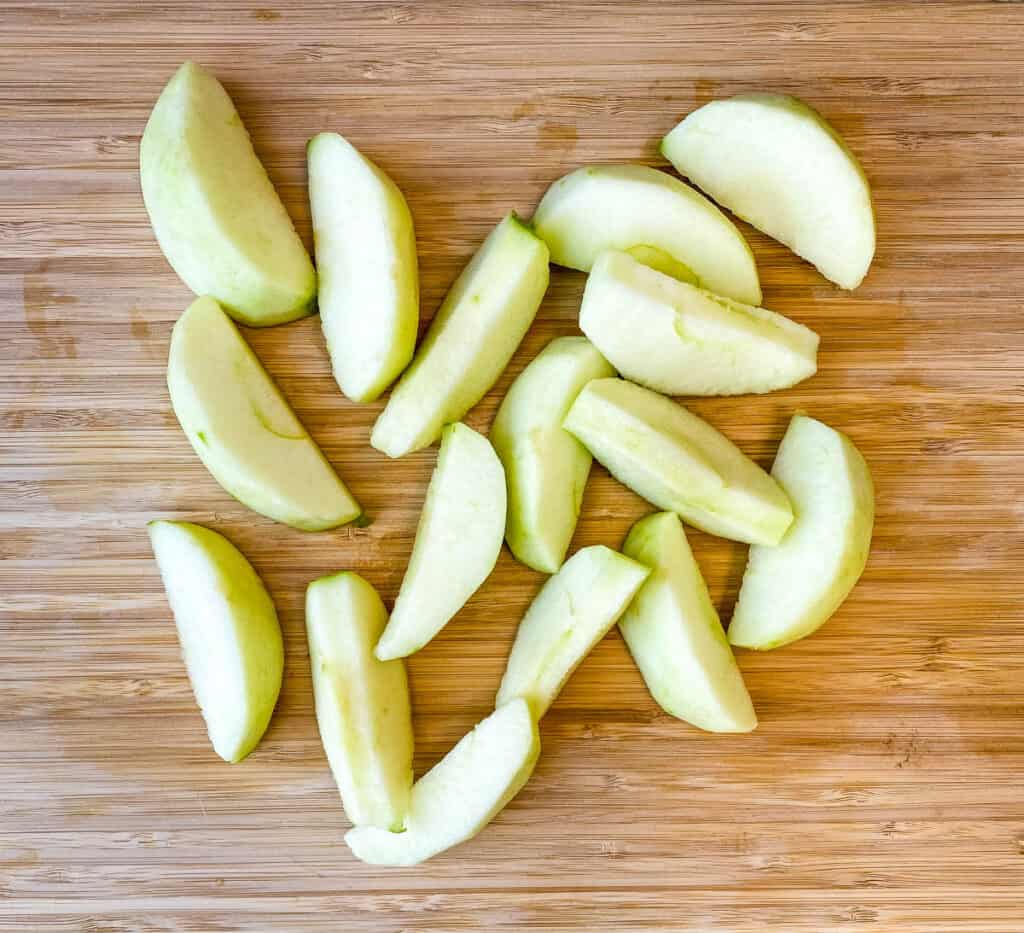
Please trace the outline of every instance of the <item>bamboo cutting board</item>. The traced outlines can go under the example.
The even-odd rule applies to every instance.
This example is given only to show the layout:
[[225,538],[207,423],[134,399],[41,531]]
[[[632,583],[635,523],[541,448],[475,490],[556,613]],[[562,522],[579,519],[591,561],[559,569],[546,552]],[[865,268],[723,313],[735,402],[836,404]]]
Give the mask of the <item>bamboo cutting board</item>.
[[[0,3],[0,929],[7,931],[648,930],[925,933],[1020,933],[1024,928],[1024,559],[1024,413],[1024,6],[1007,3],[277,3],[106,3]],[[739,655],[762,725],[750,736],[706,736],[658,711],[615,632],[588,657],[542,724],[543,757],[529,786],[479,838],[415,870],[372,869],[352,859],[341,839],[347,827],[316,732],[301,607],[306,583],[325,572],[355,568],[393,600],[403,572],[435,450],[390,463],[367,444],[379,404],[359,408],[335,390],[316,318],[246,335],[371,517],[370,527],[307,535],[261,518],[223,494],[192,453],[172,414],[163,378],[170,327],[191,297],[161,256],[142,205],[137,174],[138,137],[161,86],[188,56],[211,68],[226,84],[303,236],[309,238],[303,147],[315,131],[339,130],[384,167],[405,191],[416,221],[426,322],[463,263],[508,208],[529,216],[548,183],[586,161],[661,164],[656,141],[687,111],[711,98],[751,89],[787,90],[823,110],[861,158],[876,191],[878,258],[860,290],[842,294],[786,250],[745,226],[762,274],[766,304],[821,333],[820,374],[795,389],[759,398],[705,399],[693,406],[765,466],[797,406],[851,434],[874,470],[879,505],[871,563],[851,599],[817,636],[775,652]],[[199,521],[226,533],[251,558],[277,601],[287,642],[287,675],[278,710],[261,747],[239,766],[215,758],[193,701],[144,526],[154,516]],[[438,639],[410,660],[419,774],[489,710],[518,619],[543,580],[503,553],[493,576]],[[509,382],[552,336],[574,333],[583,276],[558,269],[537,321],[501,381],[467,420],[485,430]],[[629,525],[650,508],[595,467],[575,543],[620,546]],[[741,546],[693,532],[690,538],[726,621],[746,557]]]

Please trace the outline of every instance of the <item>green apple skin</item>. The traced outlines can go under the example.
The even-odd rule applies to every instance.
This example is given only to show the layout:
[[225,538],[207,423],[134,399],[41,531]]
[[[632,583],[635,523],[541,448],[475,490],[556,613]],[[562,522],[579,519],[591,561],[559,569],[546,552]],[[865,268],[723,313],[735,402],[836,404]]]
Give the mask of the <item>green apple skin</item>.
[[793,521],[793,509],[781,487],[714,427],[663,395],[619,379],[601,379],[590,382],[577,397],[564,424],[618,480],[660,509],[676,512],[686,522],[709,533],[744,542],[777,545]]
[[774,312],[718,296],[648,267],[624,252],[608,251],[597,258],[587,281],[580,312],[580,328],[621,375],[627,379],[666,394],[710,396],[768,392],[791,386],[815,374],[819,338],[813,331]]
[[489,440],[462,423],[445,426],[436,466],[427,491],[409,563],[388,624],[376,647],[376,656],[382,660],[405,657],[426,645],[456,614],[491,573],[500,552],[506,520],[506,486],[503,468]]
[[752,702],[678,516],[670,511],[647,516],[633,526],[622,552],[653,570],[618,623],[619,629],[654,699],[667,713],[710,732],[743,733],[756,729],[757,721]]
[[275,520],[303,530],[318,531],[336,527],[359,517],[361,510],[261,364],[217,302],[206,296],[195,301],[180,317],[172,332],[167,377],[174,412],[197,454],[223,489],[253,510]]
[[402,828],[409,806],[413,774],[413,735],[407,676],[403,660],[379,661],[374,655],[374,647],[387,622],[387,612],[376,590],[356,573],[344,572],[318,579],[308,586],[306,598],[306,622],[317,718],[321,738],[348,818],[355,825],[369,825],[397,831]]
[[514,797],[531,776],[540,752],[540,741],[536,722],[524,700],[515,700],[498,708],[458,742],[448,754],[413,786],[410,808],[403,833],[393,833],[376,827],[360,826],[349,831],[344,838],[354,855],[366,863],[384,866],[412,866],[470,839],[481,831]]
[[320,133],[307,146],[310,201],[319,284],[318,302],[321,322],[337,383],[347,397],[360,403],[373,401],[395,380],[413,357],[418,327],[419,297],[416,245],[412,217],[404,197],[392,180],[345,139],[334,133]]
[[263,167],[230,98],[216,78],[192,62],[185,62],[166,85],[148,120],[140,146],[140,176],[145,203],[160,246],[175,272],[196,295],[210,295],[219,301],[236,320],[251,326],[270,326],[311,314],[316,294],[316,275],[308,254]]
[[513,214],[509,214],[492,232],[448,292],[409,368],[405,371],[373,428],[370,444],[393,459],[428,446],[438,439],[445,424],[459,421],[482,398],[500,376],[532,322],[549,283],[548,247]]
[[510,386],[491,427],[490,438],[505,469],[508,495],[508,515],[504,537],[516,558],[533,569],[551,574],[561,567],[575,529],[592,460],[589,451],[561,425],[578,392],[592,379],[614,375],[614,370],[585,337],[563,337],[551,341]]
[[539,719],[545,714],[575,669],[621,616],[649,574],[649,568],[604,546],[590,546],[575,553],[557,573],[547,580],[520,623],[496,700],[496,707],[521,697],[528,701],[534,716]]
[[871,263],[875,248],[875,229],[870,187],[859,162],[838,134],[821,115],[800,100],[782,95],[757,93],[711,102],[688,115],[663,140],[661,150],[677,170],[721,204],[817,267],[824,276],[847,290],[860,285]]
[[588,272],[599,255],[608,249],[629,250],[638,246],[656,249],[687,268],[701,287],[745,303],[759,305],[762,297],[754,256],[740,232],[715,205],[677,178],[652,168],[636,165],[582,167],[552,184],[542,199],[533,218],[534,228],[549,246],[553,263]]
[[232,764],[242,760],[256,747],[269,723],[281,688],[284,658],[282,635],[274,604],[250,563],[225,537],[207,528],[186,522],[156,520],[148,524],[148,533],[174,617],[188,674],[216,754]]
[[762,650],[775,648],[807,636],[819,628],[844,601],[863,572],[869,552],[874,520],[874,491],[870,471],[861,453],[845,435],[804,414],[793,417],[779,450],[771,473],[793,502],[796,520],[777,548],[752,547],[728,635],[732,645]]

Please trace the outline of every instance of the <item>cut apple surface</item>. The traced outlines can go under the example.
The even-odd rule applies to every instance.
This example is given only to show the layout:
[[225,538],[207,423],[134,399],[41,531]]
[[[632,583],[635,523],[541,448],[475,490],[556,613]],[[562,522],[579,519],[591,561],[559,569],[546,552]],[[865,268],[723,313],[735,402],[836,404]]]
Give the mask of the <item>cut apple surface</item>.
[[758,93],[711,102],[688,115],[662,141],[662,151],[678,171],[727,208],[816,266],[823,275],[847,290],[858,286],[869,268],[875,250],[875,231],[870,189],[861,166],[835,130],[813,109],[791,96]]
[[815,373],[819,338],[812,330],[771,311],[723,298],[650,268],[622,251],[608,251],[597,258],[587,281],[580,312],[580,328],[624,378],[671,395],[728,395],[769,392],[794,385]]
[[663,395],[619,379],[598,379],[588,384],[577,397],[564,424],[618,480],[661,509],[674,511],[687,522],[707,532],[740,541],[772,545],[779,542],[793,520],[792,506],[780,486],[714,427]]
[[781,444],[771,473],[791,499],[797,518],[778,547],[752,547],[728,635],[733,645],[758,649],[778,647],[808,635],[820,627],[844,601],[862,573],[868,557],[874,518],[874,495],[871,475],[863,456],[845,435],[810,417],[798,414],[793,418]]
[[370,864],[390,866],[415,865],[474,836],[495,817],[525,784],[533,770],[540,752],[540,742],[536,724],[525,701],[515,700],[498,708],[458,742],[450,752],[414,785],[404,832],[394,833],[374,827],[357,827],[346,833],[345,840],[355,857]]
[[223,536],[207,528],[186,522],[152,521],[147,529],[174,617],[188,674],[214,749],[222,759],[234,763],[246,757],[258,743],[267,728],[280,691],[283,669],[283,641],[274,605],[263,584],[246,558]]
[[173,328],[167,375],[173,409],[193,448],[222,487],[245,505],[268,517],[303,530],[316,531],[335,527],[357,518],[362,512],[228,316],[213,299],[204,296],[193,303],[181,316]]
[[316,292],[316,276],[310,258],[251,144],[250,138],[225,90],[213,76],[191,61],[182,65],[163,90],[146,125],[140,148],[140,173],[144,199],[158,242],[173,268],[193,293],[215,297],[238,320],[255,327],[286,322],[311,313]]

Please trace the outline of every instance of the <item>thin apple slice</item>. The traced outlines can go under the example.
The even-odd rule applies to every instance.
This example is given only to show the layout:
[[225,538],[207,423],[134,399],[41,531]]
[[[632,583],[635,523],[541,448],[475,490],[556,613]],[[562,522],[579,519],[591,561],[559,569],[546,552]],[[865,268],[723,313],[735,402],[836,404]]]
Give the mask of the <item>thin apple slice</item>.
[[439,437],[444,424],[458,421],[485,395],[503,371],[532,322],[549,283],[548,247],[513,214],[509,214],[492,232],[449,291],[410,367],[406,370],[374,426],[370,444],[393,459],[430,445]]
[[747,689],[677,515],[670,511],[647,516],[633,526],[622,552],[653,570],[618,623],[620,631],[654,699],[667,713],[710,732],[749,732],[757,727],[757,719]]
[[193,448],[222,487],[245,505],[270,518],[303,530],[316,531],[339,526],[361,516],[358,506],[227,315],[213,299],[206,297],[196,300],[177,321],[172,334],[167,377],[173,409]]
[[388,625],[376,646],[376,655],[381,661],[404,657],[424,647],[451,619],[492,572],[500,551],[506,519],[506,489],[503,468],[488,439],[459,422],[444,428],[437,462],[426,495],[408,567]]
[[187,671],[216,754],[232,764],[245,758],[259,742],[269,723],[281,687],[284,655],[281,631],[274,605],[263,584],[249,562],[226,538],[210,529],[190,523],[158,520],[148,523],[149,536],[174,617]]
[[508,514],[505,535],[512,553],[524,564],[545,573],[555,573],[562,564],[575,529],[592,459],[588,450],[561,425],[578,392],[592,379],[614,375],[614,370],[585,337],[562,337],[551,341],[523,371],[508,390],[491,427],[490,438],[504,467],[508,492]]
[[790,503],[780,486],[714,427],[663,395],[619,379],[599,379],[588,384],[574,402],[564,424],[618,480],[661,509],[673,511],[689,523],[709,533],[749,543],[778,544],[794,518]]
[[740,232],[714,204],[672,175],[639,164],[583,167],[554,182],[544,196],[533,218],[534,227],[550,248],[553,263],[588,272],[599,255],[609,249],[628,250],[638,247],[655,248],[656,253],[641,252],[641,257],[666,254],[697,277],[699,286],[742,302],[757,305],[761,303],[761,291],[753,254]]
[[797,519],[778,547],[752,547],[728,635],[733,645],[763,650],[778,647],[813,633],[833,614],[849,594],[865,567],[870,547],[874,516],[874,492],[870,472],[862,455],[844,434],[800,413],[793,418],[780,446],[771,474],[791,498]]
[[515,700],[498,708],[458,742],[447,755],[413,786],[410,808],[403,833],[393,833],[376,827],[358,826],[346,834],[345,841],[356,857],[369,864],[389,866],[408,866],[417,864],[478,834],[515,796],[531,775],[540,752],[540,741],[536,723],[525,701]]
[[175,271],[196,295],[209,295],[219,300],[234,318],[251,326],[265,326],[287,322],[311,313],[316,292],[316,276],[310,258],[252,146],[251,141],[229,97],[216,78],[192,62],[185,62],[166,85],[151,113],[140,146],[140,176],[145,203],[160,246]]
[[592,546],[580,550],[569,559],[556,574],[548,579],[520,623],[496,700],[498,706],[520,697],[525,698],[537,720],[544,715],[576,668],[619,618],[649,574],[648,568],[606,547]]
[[321,738],[349,820],[355,825],[369,825],[400,831],[408,811],[412,782],[413,736],[406,670],[403,660],[381,662],[373,654],[374,647],[387,622],[387,613],[377,591],[357,573],[345,572],[317,579],[306,590],[306,622],[317,718]]
[[875,252],[875,231],[870,189],[860,164],[839,135],[816,111],[799,100],[784,95],[755,93],[712,102],[687,115],[663,140],[661,150],[677,170],[730,210],[816,266],[824,276],[847,290],[856,288],[865,276]]
[[794,385],[815,373],[819,338],[812,330],[771,311],[723,298],[652,269],[623,252],[609,251],[597,258],[587,281],[580,312],[580,328],[623,377],[658,391],[674,395],[727,395],[768,392]]

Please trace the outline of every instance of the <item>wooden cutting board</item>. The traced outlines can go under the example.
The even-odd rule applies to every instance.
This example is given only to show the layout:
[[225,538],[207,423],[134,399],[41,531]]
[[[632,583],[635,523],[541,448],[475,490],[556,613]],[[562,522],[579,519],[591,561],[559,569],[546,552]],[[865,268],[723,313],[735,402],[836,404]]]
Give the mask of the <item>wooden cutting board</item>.
[[[543,930],[1004,933],[1024,931],[1024,566],[1021,535],[1024,515],[1024,6],[1008,3],[367,3],[4,3],[0,9],[0,929],[7,931],[348,931]],[[305,584],[326,572],[355,568],[393,600],[404,569],[435,450],[390,462],[369,447],[369,430],[381,406],[348,404],[332,381],[317,318],[246,335],[374,521],[370,527],[307,535],[259,517],[224,494],[193,455],[170,409],[163,373],[172,323],[191,298],[158,251],[138,190],[138,143],[149,109],[174,68],[192,56],[224,80],[303,236],[309,238],[303,147],[314,132],[340,130],[397,179],[416,217],[425,322],[460,268],[507,209],[529,216],[548,183],[584,162],[662,163],[656,142],[683,114],[709,99],[751,89],[787,90],[823,110],[861,158],[874,187],[879,234],[877,258],[862,288],[843,294],[783,248],[744,226],[758,260],[767,304],[821,333],[820,373],[793,391],[692,405],[766,466],[797,407],[849,433],[867,457],[877,482],[877,524],[870,566],[851,599],[817,636],[773,653],[739,655],[762,725],[750,736],[707,736],[665,715],[653,704],[616,632],[589,656],[542,724],[543,755],[531,783],[479,838],[415,870],[373,869],[352,859],[341,839],[347,826],[315,729],[302,607]],[[145,529],[154,516],[199,521],[227,534],[256,564],[281,610],[288,670],[278,710],[263,743],[245,763],[230,767],[213,756],[191,694]],[[493,576],[437,640],[410,660],[419,774],[490,709],[517,622],[543,580],[503,553]],[[503,378],[467,420],[485,430],[510,381],[552,336],[574,333],[583,275],[557,269],[538,319]],[[650,508],[595,467],[575,543],[620,546],[628,527]],[[725,621],[746,559],[743,547],[694,532],[690,538]]]

